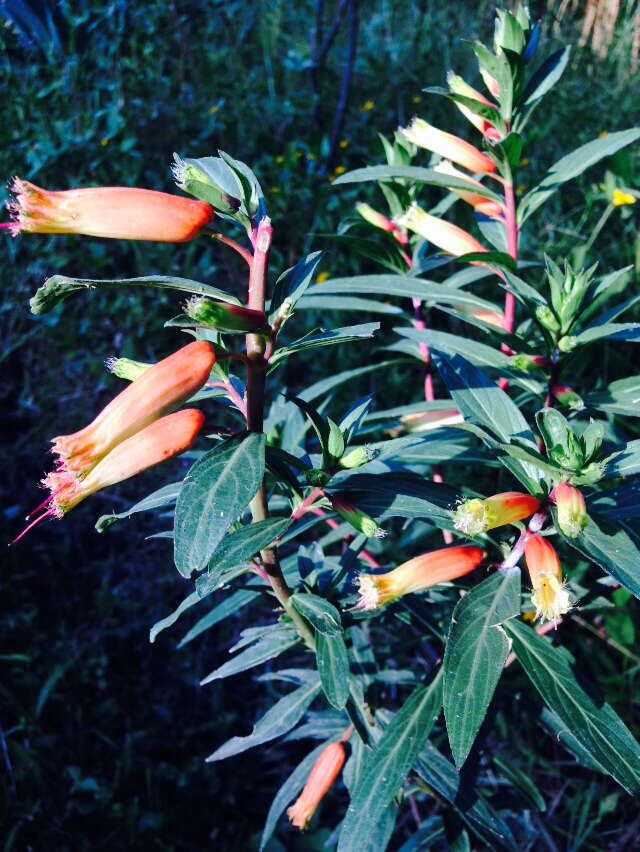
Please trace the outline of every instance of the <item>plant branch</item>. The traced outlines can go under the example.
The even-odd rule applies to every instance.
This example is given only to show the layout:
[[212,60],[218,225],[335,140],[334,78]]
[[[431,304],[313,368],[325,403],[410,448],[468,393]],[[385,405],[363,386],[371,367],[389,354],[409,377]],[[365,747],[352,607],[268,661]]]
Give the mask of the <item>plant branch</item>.
[[214,239],[234,249],[246,262],[251,269],[253,259],[250,252],[234,240],[218,232],[207,231],[208,235]]

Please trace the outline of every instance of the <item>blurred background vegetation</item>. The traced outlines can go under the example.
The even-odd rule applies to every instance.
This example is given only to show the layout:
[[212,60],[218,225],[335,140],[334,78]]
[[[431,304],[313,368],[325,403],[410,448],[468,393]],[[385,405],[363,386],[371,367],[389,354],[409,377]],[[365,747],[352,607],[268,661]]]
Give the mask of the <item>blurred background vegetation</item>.
[[[482,0],[450,4],[428,0],[279,0],[145,3],[37,0],[0,2],[1,169],[52,189],[105,184],[137,185],[172,192],[169,166],[174,151],[193,157],[212,155],[219,147],[252,165],[262,183],[276,230],[273,270],[280,270],[311,248],[332,248],[320,235],[333,232],[363,190],[332,189],[331,178],[343,170],[382,160],[377,132],[389,134],[416,113],[449,130],[467,134],[462,118],[443,100],[423,96],[422,87],[441,84],[449,67],[473,82],[472,55],[460,38],[489,38],[496,4]],[[308,740],[286,743],[207,767],[202,758],[229,736],[247,732],[265,699],[250,673],[200,690],[197,682],[218,661],[252,611],[210,631],[179,650],[180,629],[148,644],[148,629],[191,591],[172,567],[168,542],[144,539],[158,527],[143,515],[99,536],[92,527],[97,514],[120,509],[168,479],[166,468],[85,503],[63,522],[46,524],[10,551],[0,581],[0,813],[6,849],[254,849],[272,796],[292,765],[310,749]],[[40,235],[3,239],[0,388],[2,431],[1,532],[5,542],[14,537],[27,510],[42,498],[36,484],[48,467],[48,437],[78,430],[120,387],[103,369],[104,358],[114,354],[149,360],[164,356],[183,341],[162,323],[181,309],[177,296],[107,290],[79,295],[51,315],[31,317],[27,300],[50,273],[102,278],[164,273],[199,279],[242,294],[243,270],[222,247],[201,242],[178,247]],[[542,57],[563,40],[577,45],[562,83],[538,112],[530,131],[523,178],[529,186],[561,155],[601,133],[638,124],[636,3],[554,2],[532,4],[545,23]],[[637,810],[610,780],[584,772],[548,740],[534,780],[550,802],[538,849],[631,849],[638,838]],[[553,248],[557,260],[583,247],[610,199],[592,174],[566,189],[532,224],[529,239]],[[616,210],[587,257],[607,270],[638,262],[637,206]],[[638,712],[636,675],[620,677],[621,659],[587,634],[613,702],[627,719]],[[355,348],[347,354],[332,350],[323,364],[306,361],[304,382],[368,357]],[[284,829],[271,848],[322,849],[328,833],[318,830],[296,840]],[[633,153],[624,153],[606,164],[625,184],[637,186]],[[541,742],[535,729],[521,731],[520,767],[528,771]],[[323,263],[326,272],[341,274],[364,266],[334,250]],[[386,377],[385,392],[409,403],[399,373],[396,391]],[[334,824],[329,807],[345,807],[339,791],[324,809],[323,824]],[[633,625],[623,623],[618,639],[633,645]],[[285,379],[295,390],[298,379],[292,364]],[[301,331],[311,318],[302,312],[296,320]]]

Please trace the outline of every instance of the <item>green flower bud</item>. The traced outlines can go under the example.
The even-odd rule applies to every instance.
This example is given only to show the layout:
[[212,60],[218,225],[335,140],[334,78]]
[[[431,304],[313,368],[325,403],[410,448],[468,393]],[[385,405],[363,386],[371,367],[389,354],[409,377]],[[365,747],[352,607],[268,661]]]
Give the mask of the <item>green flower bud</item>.
[[152,365],[144,362],[141,362],[126,358],[119,358],[111,357],[106,360],[105,365],[108,371],[121,378],[132,382],[145,372]]
[[344,500],[337,495],[331,495],[330,500],[333,509],[357,530],[368,537],[378,538],[382,538],[386,536],[386,531],[377,525],[375,520],[352,504]]
[[367,463],[372,460],[378,455],[378,451],[369,446],[364,445],[354,448],[340,459],[339,463],[342,468],[349,469],[357,468]]
[[559,350],[566,353],[571,351],[576,348],[577,344],[577,338],[574,336],[564,336],[559,340],[557,345]]
[[536,317],[541,325],[554,335],[560,330],[560,325],[553,311],[547,305],[540,305],[536,307]]
[[[234,215],[241,205],[241,201],[229,192],[230,186],[224,188],[215,181],[210,172],[206,172],[198,164],[199,160],[183,159],[174,153],[174,162],[172,169],[174,179],[178,187],[188,193],[207,202],[217,210],[228,215]],[[216,158],[204,158],[213,162]]]
[[184,308],[187,315],[199,323],[216,328],[224,332],[239,332],[243,333],[250,332],[255,333],[268,331],[267,318],[263,312],[221,302],[217,302],[206,297],[194,296],[185,304]]

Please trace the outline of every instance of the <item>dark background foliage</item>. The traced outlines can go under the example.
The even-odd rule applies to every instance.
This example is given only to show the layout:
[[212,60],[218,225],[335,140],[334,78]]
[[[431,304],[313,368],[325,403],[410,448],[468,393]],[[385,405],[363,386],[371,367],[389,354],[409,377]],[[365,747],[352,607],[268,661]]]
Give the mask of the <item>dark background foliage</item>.
[[[23,176],[51,189],[103,184],[136,185],[171,191],[169,167],[173,152],[204,157],[220,147],[251,164],[261,180],[276,228],[274,270],[281,269],[309,248],[328,247],[320,234],[333,232],[360,190],[332,190],[330,179],[336,172],[381,160],[377,131],[389,134],[415,112],[456,132],[466,130],[445,101],[426,100],[421,88],[441,84],[447,67],[468,73],[472,58],[459,36],[487,38],[496,7],[491,2],[446,4],[422,0],[369,0],[360,4],[357,33],[343,2],[171,2],[162,4],[114,2],[4,2],[0,4],[1,174]],[[221,661],[240,627],[252,623],[251,609],[179,650],[180,625],[150,646],[147,631],[191,590],[172,568],[168,542],[144,539],[159,526],[141,515],[99,536],[92,527],[98,514],[120,509],[171,477],[165,467],[85,503],[62,522],[45,524],[9,552],[1,578],[0,667],[1,782],[0,815],[8,849],[253,849],[275,788],[310,747],[306,741],[285,743],[210,766],[202,759],[228,737],[247,732],[269,697],[269,684],[257,686],[252,673],[200,689],[197,681]],[[152,361],[180,345],[179,332],[162,326],[181,307],[175,296],[107,290],[79,295],[63,309],[39,318],[29,315],[27,300],[49,273],[101,278],[166,273],[199,279],[241,293],[243,269],[218,246],[141,244],[39,235],[3,240],[1,334],[2,466],[0,532],[6,542],[18,532],[25,512],[40,499],[37,482],[47,468],[47,438],[79,429],[120,387],[104,370],[103,359],[113,353]],[[601,132],[632,126],[634,109],[626,9],[606,57],[595,57],[588,48],[576,50],[562,85],[537,114],[530,138],[530,182],[561,154]],[[632,848],[635,809],[611,782],[580,770],[548,740],[534,780],[551,801],[541,839],[550,848]],[[567,189],[533,225],[533,235],[559,257],[585,241],[603,206],[587,181]],[[633,214],[617,218],[596,242],[597,256],[608,269],[636,262]],[[620,659],[585,633],[616,707],[630,717],[637,679],[619,677]],[[310,379],[365,358],[356,348],[348,353],[332,350],[321,366],[314,358],[288,367],[288,385]],[[547,43],[561,36],[575,42],[582,19],[566,15],[554,23],[554,11],[542,3]],[[522,730],[520,761],[532,769],[540,738],[537,730]],[[339,18],[339,27],[323,61],[313,68],[313,47]],[[350,37],[357,48],[345,108],[339,107]],[[288,848],[320,848],[327,834],[319,830],[298,841],[283,833]],[[323,268],[338,273],[357,268],[352,259],[333,251]],[[323,825],[339,822],[331,807],[345,806],[339,790],[324,805]],[[402,373],[385,390],[409,403]],[[324,30],[317,39],[315,10],[325,5]]]

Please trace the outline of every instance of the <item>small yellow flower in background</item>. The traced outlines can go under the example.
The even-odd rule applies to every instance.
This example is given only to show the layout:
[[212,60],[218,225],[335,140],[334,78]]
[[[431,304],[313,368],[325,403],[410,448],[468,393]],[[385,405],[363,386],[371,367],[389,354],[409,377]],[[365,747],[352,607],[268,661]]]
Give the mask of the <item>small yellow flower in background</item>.
[[344,166],[340,165],[335,168],[334,173],[335,175],[339,175],[344,173],[346,170]]
[[520,166],[525,166],[529,165],[530,161],[530,159],[525,157],[526,158],[522,158],[519,163]]
[[217,113],[219,109],[219,105],[217,104],[213,104],[209,109],[209,113],[213,115]]
[[280,192],[280,188],[276,186],[272,186],[274,187],[270,187],[270,192],[274,194],[276,194]]
[[516,190],[516,194],[517,196],[521,196],[524,192],[526,188],[526,185],[522,184],[521,184],[517,186]]
[[608,135],[608,131],[601,131],[598,135],[599,138],[602,138],[607,136]]
[[306,155],[308,160],[315,161],[316,158],[315,155],[310,152]]
[[364,103],[360,108],[360,112],[364,113],[369,111],[374,108],[374,103],[372,100],[368,100],[364,102]]
[[606,188],[604,183],[600,183],[599,185],[599,189],[603,191],[606,189],[604,188]]
[[421,96],[419,95],[414,95],[412,98],[413,103],[419,103],[421,99]]
[[636,199],[634,196],[621,190],[617,188],[613,191],[612,201],[612,205],[617,206],[630,205],[635,203]]
[[316,283],[321,283],[329,279],[330,278],[330,274],[326,271],[322,271],[317,277],[316,281],[318,282]]
[[339,146],[342,150],[343,149],[347,148],[349,144],[349,140],[347,139],[343,139],[339,142]]
[[275,159],[275,162],[279,164],[283,163],[284,162],[284,158],[282,155],[278,155]]
[[295,153],[296,158],[300,158],[303,154],[304,153],[303,151],[298,149]]
[[108,137],[103,137],[100,142],[100,143],[102,147],[106,147],[110,141]]

